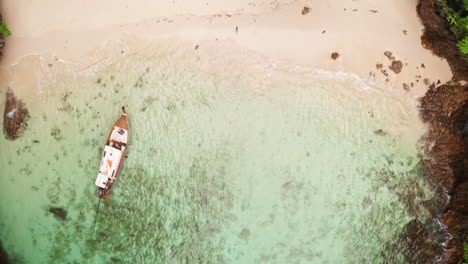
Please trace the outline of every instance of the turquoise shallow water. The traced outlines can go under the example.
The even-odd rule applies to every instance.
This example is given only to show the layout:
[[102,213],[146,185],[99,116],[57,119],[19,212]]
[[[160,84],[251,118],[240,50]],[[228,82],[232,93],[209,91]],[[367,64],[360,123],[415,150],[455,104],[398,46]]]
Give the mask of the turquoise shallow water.
[[[408,221],[415,218],[424,220],[426,212],[422,204],[433,195],[421,174],[417,146],[417,113],[391,94],[369,87],[352,75],[303,70],[279,71],[264,69],[249,75],[243,73],[241,65],[220,70],[216,65],[197,68],[194,61],[160,54],[149,58],[131,54],[94,73],[62,73],[54,75],[43,91],[24,99],[31,113],[28,129],[22,138],[13,142],[1,138],[0,163],[2,170],[0,181],[0,236],[10,254],[20,263],[404,263],[401,253],[389,245],[395,241]],[[102,202],[95,233],[91,230],[97,198],[94,183],[104,142],[111,124],[120,116],[120,105],[126,105],[131,125],[131,146],[118,183],[109,200]],[[62,207],[68,211],[68,220],[59,222],[48,211],[48,207]]]

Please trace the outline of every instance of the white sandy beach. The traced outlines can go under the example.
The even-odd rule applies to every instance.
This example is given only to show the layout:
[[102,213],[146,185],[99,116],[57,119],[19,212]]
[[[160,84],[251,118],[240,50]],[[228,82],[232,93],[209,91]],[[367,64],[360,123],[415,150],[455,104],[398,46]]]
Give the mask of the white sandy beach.
[[[422,26],[416,14],[417,0],[373,1],[286,1],[210,1],[185,3],[173,1],[161,2],[140,0],[131,2],[121,1],[88,1],[72,2],[51,0],[37,1],[18,0],[1,2],[0,10],[13,35],[7,39],[3,58],[0,65],[3,79],[8,83],[25,79],[24,67],[11,67],[20,63],[29,56],[39,59],[46,64],[63,62],[85,68],[101,60],[123,55],[125,51],[135,50],[135,46],[143,46],[146,40],[162,39],[176,42],[178,38],[193,43],[193,47],[200,45],[200,50],[209,47],[218,40],[238,49],[255,53],[281,63],[326,70],[356,73],[364,80],[380,87],[403,89],[403,83],[410,85],[412,97],[421,96],[428,88],[423,79],[430,78],[426,82],[448,81],[452,76],[447,63],[422,47],[420,41]],[[395,59],[403,61],[403,71],[397,75],[387,68],[392,63],[383,53],[391,50]],[[379,62],[389,75],[385,76],[376,66]],[[334,51],[340,54],[339,58],[333,61],[330,56]],[[309,7],[309,13],[302,15],[303,7]],[[214,46],[223,50],[223,44]],[[23,73],[15,72],[22,69]]]

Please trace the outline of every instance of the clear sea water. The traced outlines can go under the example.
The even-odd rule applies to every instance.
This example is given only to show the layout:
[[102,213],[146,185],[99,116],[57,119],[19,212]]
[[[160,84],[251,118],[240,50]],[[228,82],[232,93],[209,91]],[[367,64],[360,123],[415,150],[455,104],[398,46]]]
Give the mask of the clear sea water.
[[[247,67],[240,62],[229,62],[213,57],[191,57],[175,52],[160,52],[150,56],[128,55],[94,71],[75,72],[47,70],[49,81],[23,99],[30,110],[31,118],[24,136],[14,142],[0,138],[0,238],[12,258],[19,263],[403,263],[402,253],[390,246],[401,234],[406,223],[415,218],[423,220],[427,213],[421,205],[433,195],[420,169],[418,141],[423,131],[414,102],[393,88],[371,85],[351,74],[328,72],[285,65],[277,66],[266,63]],[[119,118],[122,104],[128,108],[131,133],[131,145],[118,182],[109,200],[102,201],[95,232],[92,227],[97,202],[95,180],[104,143],[111,125]],[[47,211],[52,206],[68,210],[67,220],[62,222]],[[7,85],[2,85],[1,99],[3,103]]]

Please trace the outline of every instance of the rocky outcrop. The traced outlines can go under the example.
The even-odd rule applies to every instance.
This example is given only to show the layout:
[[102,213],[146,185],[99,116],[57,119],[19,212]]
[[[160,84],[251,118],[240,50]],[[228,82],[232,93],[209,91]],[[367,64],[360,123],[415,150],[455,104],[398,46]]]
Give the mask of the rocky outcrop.
[[426,48],[431,50],[434,54],[447,60],[452,70],[454,80],[463,80],[468,81],[468,60],[465,59],[459,50],[456,45],[458,41],[451,31],[445,18],[441,17],[438,13],[439,11],[435,0],[421,0],[417,7],[417,12],[424,26],[424,31],[421,37],[422,45]]
[[429,125],[429,130],[425,137],[427,158],[424,162],[425,169],[430,177],[431,181],[437,186],[441,186],[450,199],[441,217],[444,224],[448,229],[452,237],[446,247],[445,253],[446,263],[458,263],[463,257],[463,242],[468,242],[468,119],[468,84],[462,85],[457,82],[453,82],[437,87],[430,88],[424,97],[420,99],[421,103],[421,118]]
[[468,85],[463,85],[457,81],[468,81],[468,61],[456,47],[457,39],[451,31],[448,22],[441,16],[435,0],[421,0],[417,7],[417,12],[425,28],[421,40],[423,46],[431,50],[436,55],[446,59],[450,66],[453,74],[453,81],[437,87],[432,86],[424,97],[420,99],[421,105],[421,118],[428,124],[429,130],[425,137],[427,159],[424,160],[424,167],[434,185],[441,189],[440,193],[447,197],[443,210],[436,213],[434,217],[440,218],[450,234],[447,243],[443,243],[444,251],[438,257],[443,263],[454,264],[463,261],[463,244],[468,242],[468,119]]
[[29,114],[28,110],[23,102],[17,98],[11,89],[8,89],[6,96],[3,125],[4,130],[5,138],[10,140],[14,140],[22,135],[27,126],[27,122],[29,118]]

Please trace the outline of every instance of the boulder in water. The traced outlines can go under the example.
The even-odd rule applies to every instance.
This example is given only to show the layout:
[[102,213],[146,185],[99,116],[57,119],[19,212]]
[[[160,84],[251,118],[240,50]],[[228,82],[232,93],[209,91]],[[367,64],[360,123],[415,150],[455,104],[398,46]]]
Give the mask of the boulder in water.
[[3,246],[2,242],[1,241],[0,239],[0,263],[4,264],[8,264],[9,262],[7,253]]
[[61,208],[49,208],[49,212],[53,213],[56,218],[63,221],[67,219],[67,211],[65,209]]
[[6,96],[6,100],[4,114],[4,119],[3,126],[4,130],[5,138],[9,140],[14,140],[21,136],[27,126],[27,121],[29,118],[29,112],[24,103],[16,97],[12,90],[8,89]]

